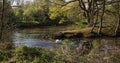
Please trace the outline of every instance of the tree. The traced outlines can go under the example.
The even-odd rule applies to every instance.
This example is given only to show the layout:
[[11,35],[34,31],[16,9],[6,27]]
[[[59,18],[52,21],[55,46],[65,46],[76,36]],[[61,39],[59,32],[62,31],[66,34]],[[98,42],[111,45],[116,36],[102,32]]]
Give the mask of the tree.
[[[79,1],[79,5],[80,7],[84,12],[84,18],[85,16],[88,22],[88,26],[91,26],[89,27],[93,26],[92,30],[90,31],[92,32],[97,23],[99,18],[100,18],[100,25],[99,29],[98,34],[100,34],[102,29],[102,24],[105,11],[106,1],[104,0],[77,0]],[[95,20],[95,24],[94,22]],[[95,17],[96,17],[96,18],[95,19]]]
[[2,9],[1,14],[1,18],[0,22],[1,20],[0,25],[0,39],[2,40],[3,31],[4,27],[3,29],[4,25],[4,19],[5,15],[4,17],[5,11],[4,13],[5,9],[5,4],[6,0],[3,0],[2,3]]
[[106,0],[101,0],[101,10],[100,21],[100,25],[98,33],[100,35],[102,32],[101,33],[102,29],[103,19],[105,12]]
[[83,16],[87,19],[88,23],[88,26],[93,26],[94,22],[93,24],[94,20],[94,18],[98,9],[97,8],[97,1],[95,0],[77,0],[79,1],[79,5],[81,9],[82,9],[84,13]]
[[[60,12],[64,14],[63,15],[68,19],[64,21],[68,21],[73,23],[77,25],[81,25],[81,24],[86,23],[86,19],[82,16],[82,12],[79,6],[79,4],[76,0],[75,2],[72,2],[66,5],[61,7]],[[81,26],[81,27],[82,27],[83,26]]]
[[[120,2],[116,2],[114,6],[115,11],[116,9],[117,17],[117,22],[118,20],[117,25],[115,31],[115,35],[116,37],[118,33],[120,28]],[[114,1],[118,1],[120,0],[116,0]]]
[[[10,16],[9,15],[11,11],[10,12],[11,8],[10,3],[8,0],[2,0],[0,3],[2,4],[1,7],[2,9],[1,10],[0,23],[0,40],[3,41],[5,36],[5,34],[7,34],[8,31],[7,30],[11,28],[9,27],[10,23],[9,20]],[[6,36],[6,37],[7,37],[8,36]]]

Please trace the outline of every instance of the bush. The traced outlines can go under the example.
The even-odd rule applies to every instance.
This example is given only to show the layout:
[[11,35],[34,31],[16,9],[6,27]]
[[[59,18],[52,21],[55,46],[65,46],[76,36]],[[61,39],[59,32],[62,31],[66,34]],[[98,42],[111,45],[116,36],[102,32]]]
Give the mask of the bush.
[[12,56],[11,51],[6,51],[0,50],[0,62],[3,61],[5,61],[11,58]]
[[15,55],[14,55],[17,60],[20,61],[25,61],[25,60],[33,63],[37,62],[42,63],[44,62],[45,63],[51,62],[53,59],[55,55],[56,54],[50,51],[45,49],[32,47],[21,46],[15,49]]

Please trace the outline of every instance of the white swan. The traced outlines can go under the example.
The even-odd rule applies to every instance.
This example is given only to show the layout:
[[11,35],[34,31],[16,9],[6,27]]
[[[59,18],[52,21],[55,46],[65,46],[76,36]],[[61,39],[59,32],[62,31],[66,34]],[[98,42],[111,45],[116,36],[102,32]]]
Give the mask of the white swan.
[[56,39],[55,42],[58,43],[62,43],[62,40]]

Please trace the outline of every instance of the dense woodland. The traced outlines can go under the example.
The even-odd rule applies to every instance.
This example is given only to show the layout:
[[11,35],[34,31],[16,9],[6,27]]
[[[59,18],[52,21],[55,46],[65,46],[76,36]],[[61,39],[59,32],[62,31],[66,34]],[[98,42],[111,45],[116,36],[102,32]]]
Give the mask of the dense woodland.
[[[97,36],[99,36],[103,37],[103,35],[109,37],[119,37],[120,35],[120,0],[72,0],[68,1],[64,0],[36,0],[28,2],[24,2],[24,0],[0,0],[0,43],[0,62],[3,61],[3,63],[7,63],[5,62],[10,59],[10,62],[17,63],[18,60],[18,63],[45,63],[79,63],[76,61],[80,59],[81,62],[88,63],[95,63],[93,59],[97,59],[94,57],[101,58],[97,55],[92,57],[85,57],[85,55],[79,57],[79,58],[75,56],[71,56],[78,53],[69,52],[69,50],[66,54],[66,57],[64,57],[64,53],[62,53],[61,49],[56,52],[54,51],[49,51],[45,49],[39,48],[29,47],[23,46],[16,48],[11,49],[13,50],[9,49],[12,48],[12,44],[7,42],[8,41],[5,40],[7,39],[9,40],[7,36],[11,33],[7,33],[10,32],[14,31],[14,29],[19,28],[29,28],[51,26],[60,26],[73,27],[77,30],[83,30],[82,32],[78,33],[78,34],[77,37],[81,33],[88,32],[92,35],[93,34],[97,34]],[[115,59],[116,63],[120,63],[119,62],[120,55],[116,55],[115,58],[112,55],[108,60],[104,59],[109,63],[115,63],[114,62]],[[69,33],[71,34],[71,32],[66,32],[63,33],[56,37],[58,37],[61,35]],[[69,60],[71,59],[75,59],[75,61]],[[89,60],[89,59],[93,60],[89,62]],[[73,33],[77,34],[76,32],[72,32]],[[64,43],[63,45],[63,50],[64,48]],[[85,34],[88,35],[88,33]],[[2,42],[5,41],[6,41],[6,42]],[[62,56],[60,55],[63,54]],[[87,60],[88,60],[88,61],[84,61]],[[11,59],[12,57],[12,61]],[[67,61],[66,59],[67,57]]]
[[[111,0],[113,1],[105,0],[74,0],[66,2],[65,0],[55,0],[51,1],[47,0],[35,0],[32,2],[30,2],[24,3],[23,0],[10,0],[12,1],[6,0],[1,1],[1,6],[0,4],[1,10],[1,28],[7,24],[11,25],[11,24],[15,26],[27,27],[42,26],[49,26],[66,25],[73,25],[78,26],[82,28],[88,27],[92,27],[91,31],[89,32],[93,32],[97,27],[98,32],[97,32],[99,35],[102,34],[102,28],[110,29],[111,30],[112,28],[112,33],[115,35],[117,35],[120,27],[120,7],[119,9],[120,4],[119,0]],[[15,1],[16,3],[17,4],[12,6],[12,5]]]

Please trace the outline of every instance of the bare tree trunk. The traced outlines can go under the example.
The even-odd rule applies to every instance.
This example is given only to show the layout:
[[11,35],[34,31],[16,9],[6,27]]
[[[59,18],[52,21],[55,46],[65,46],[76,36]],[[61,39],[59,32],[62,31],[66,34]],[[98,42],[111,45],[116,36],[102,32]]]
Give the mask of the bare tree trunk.
[[101,34],[102,30],[102,24],[105,11],[105,2],[107,1],[103,0],[102,3],[103,3],[102,8],[102,13],[100,17],[100,26],[98,32],[99,36]]
[[92,28],[90,32],[92,33],[94,29],[97,24],[99,16],[98,4],[97,6],[96,17],[96,19]]
[[85,0],[87,1],[83,0],[77,0],[79,1],[79,5],[82,10],[84,11],[85,15],[83,16],[87,19],[88,25],[89,27],[93,26],[94,18],[94,14],[95,10],[94,12],[95,9],[93,8],[94,6],[94,1],[92,0]]
[[117,11],[118,15],[118,21],[117,26],[115,30],[115,36],[117,36],[118,30],[119,32],[120,22],[120,6],[119,8],[120,4],[119,2],[117,3],[118,5]]
[[119,14],[118,22],[115,32],[116,37],[117,36],[120,26],[120,16]]
[[2,9],[2,14],[1,19],[0,32],[0,40],[2,40],[3,31],[4,25],[4,15],[5,11],[4,13],[5,9],[5,0],[3,0]]
[[89,27],[93,26],[94,22],[94,15],[90,14],[89,14],[88,21],[88,25]]

